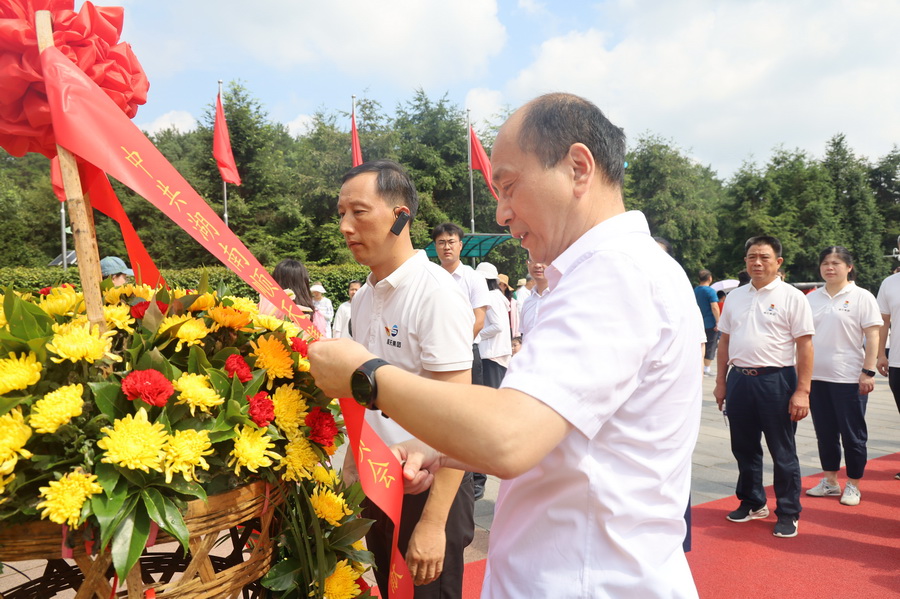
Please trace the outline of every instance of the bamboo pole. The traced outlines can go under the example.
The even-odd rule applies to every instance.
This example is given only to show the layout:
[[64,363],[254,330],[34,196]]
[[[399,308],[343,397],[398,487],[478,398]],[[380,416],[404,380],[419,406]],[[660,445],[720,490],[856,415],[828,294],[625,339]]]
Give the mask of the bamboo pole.
[[[100,327],[101,332],[106,330],[100,286],[102,280],[99,262],[99,254],[89,201],[84,197],[77,165],[74,155],[63,147],[57,145],[58,154],[76,252],[88,320],[92,324]],[[50,11],[36,11],[35,20],[39,50],[54,46],[51,16]]]

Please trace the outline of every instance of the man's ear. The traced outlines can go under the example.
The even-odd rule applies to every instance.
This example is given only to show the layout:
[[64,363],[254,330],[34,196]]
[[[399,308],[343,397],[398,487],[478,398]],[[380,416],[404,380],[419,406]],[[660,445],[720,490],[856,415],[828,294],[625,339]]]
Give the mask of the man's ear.
[[592,183],[596,172],[596,164],[592,154],[585,144],[581,143],[576,143],[571,145],[567,156],[572,172],[574,190],[577,196],[583,195],[588,189]]

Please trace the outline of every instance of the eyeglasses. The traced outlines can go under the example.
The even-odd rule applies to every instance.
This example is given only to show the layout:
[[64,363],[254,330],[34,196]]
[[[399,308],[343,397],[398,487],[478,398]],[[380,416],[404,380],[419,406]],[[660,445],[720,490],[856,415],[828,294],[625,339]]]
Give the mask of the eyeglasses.
[[435,246],[443,248],[444,247],[452,247],[456,245],[459,241],[455,239],[451,239],[447,240],[440,240],[435,242]]

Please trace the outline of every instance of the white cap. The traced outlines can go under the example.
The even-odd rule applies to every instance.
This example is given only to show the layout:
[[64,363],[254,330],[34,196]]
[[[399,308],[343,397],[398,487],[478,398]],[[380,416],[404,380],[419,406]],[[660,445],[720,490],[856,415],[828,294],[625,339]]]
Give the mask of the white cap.
[[475,270],[481,274],[486,279],[498,279],[498,269],[492,264],[487,262],[483,262],[478,264]]
[[325,288],[321,285],[319,284],[315,284],[310,287],[310,291],[313,292],[318,292],[323,294],[327,293],[326,292]]

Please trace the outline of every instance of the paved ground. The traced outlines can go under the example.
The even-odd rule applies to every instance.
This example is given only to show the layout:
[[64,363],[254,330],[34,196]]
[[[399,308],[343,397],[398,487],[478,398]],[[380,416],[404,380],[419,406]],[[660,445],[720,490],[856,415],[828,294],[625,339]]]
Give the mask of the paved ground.
[[[714,383],[713,378],[705,378],[703,410],[700,434],[693,462],[692,501],[694,505],[732,495],[737,474],[735,463],[730,451],[728,430],[721,413],[717,409],[712,394]],[[877,376],[875,390],[870,396],[867,415],[869,430],[869,457],[874,458],[900,451],[900,418],[885,378]],[[467,551],[467,562],[485,558],[496,498],[499,488],[499,480],[491,476],[488,480],[485,497],[476,503],[476,538]],[[803,476],[811,475],[821,471],[812,422],[808,417],[799,424],[797,432],[798,450]],[[0,578],[0,593],[24,581],[25,577],[6,567]],[[39,575],[42,567],[40,562],[18,562],[9,565],[30,577]],[[772,482],[771,460],[766,456],[765,484],[769,486]],[[72,593],[57,595],[61,598],[75,597]],[[865,487],[863,482],[862,497],[865,502]]]

